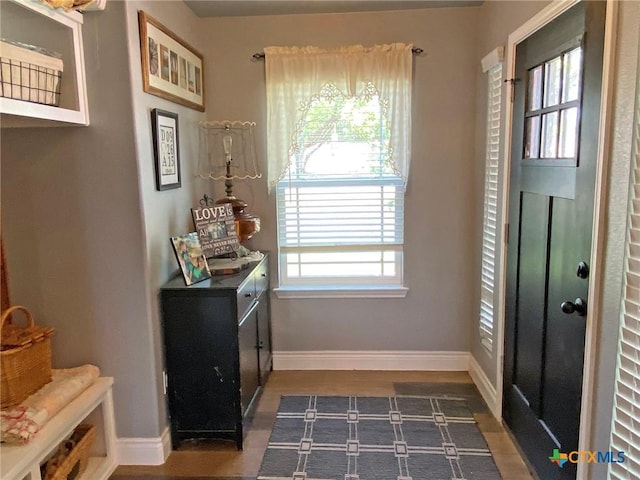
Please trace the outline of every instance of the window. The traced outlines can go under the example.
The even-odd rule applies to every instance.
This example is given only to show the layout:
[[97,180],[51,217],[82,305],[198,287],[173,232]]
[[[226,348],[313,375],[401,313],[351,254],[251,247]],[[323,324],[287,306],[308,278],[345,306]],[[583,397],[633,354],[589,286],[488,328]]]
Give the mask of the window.
[[556,165],[577,165],[577,150],[582,64],[582,47],[576,47],[529,70],[528,77],[527,110],[525,114],[526,132],[523,159],[537,163],[549,161]]
[[[345,47],[347,51],[293,52],[301,59],[314,65],[310,70],[301,69],[294,75],[289,68],[285,85],[279,82],[273,70],[278,66],[278,58],[270,65],[271,54],[291,60],[292,50],[274,52],[272,47],[266,49],[269,132],[269,178],[275,188],[278,222],[280,288],[306,289],[323,288],[345,289],[401,287],[403,278],[404,195],[408,165],[410,137],[410,112],[411,46],[396,44],[368,49],[361,47]],[[397,69],[398,62],[389,62],[389,56],[403,56],[402,68]],[[369,60],[375,54],[383,54],[382,63]],[[283,121],[273,122],[277,116]]]
[[487,73],[488,86],[487,93],[487,107],[486,142],[484,196],[481,280],[481,288],[479,328],[481,344],[490,352],[492,352],[494,323],[494,295],[497,222],[498,185],[500,142],[501,101],[502,89],[502,46],[483,59],[483,67]]
[[640,80],[637,86],[634,154],[635,163],[632,167],[633,177],[628,225],[623,296],[621,310],[622,314],[619,338],[615,395],[611,441],[611,448],[617,452],[625,452],[625,463],[610,463],[609,468],[609,478],[615,480],[626,480],[640,477],[640,458],[639,454],[640,440],[638,434],[640,422],[640,254]]
[[285,175],[277,187],[281,280],[282,285],[402,284],[403,203],[404,197],[403,181],[389,161],[389,127],[384,103],[372,83],[357,97],[346,97],[329,83],[309,104],[296,135],[298,149]]

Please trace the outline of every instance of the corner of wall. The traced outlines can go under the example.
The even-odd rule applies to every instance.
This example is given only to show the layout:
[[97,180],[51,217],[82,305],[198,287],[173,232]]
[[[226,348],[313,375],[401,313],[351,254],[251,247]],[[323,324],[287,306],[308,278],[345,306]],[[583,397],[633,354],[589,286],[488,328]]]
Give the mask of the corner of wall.
[[118,438],[116,442],[116,448],[118,465],[161,465],[165,463],[171,451],[171,441],[168,427],[166,427],[160,437],[140,438]]

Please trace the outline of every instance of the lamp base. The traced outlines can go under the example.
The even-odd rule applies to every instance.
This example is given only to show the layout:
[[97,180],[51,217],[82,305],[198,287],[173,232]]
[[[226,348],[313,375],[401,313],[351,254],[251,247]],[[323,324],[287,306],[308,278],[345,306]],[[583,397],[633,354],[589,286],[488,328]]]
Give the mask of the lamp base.
[[237,198],[234,196],[228,196],[218,200],[217,199],[216,204],[230,203],[234,213],[237,237],[240,243],[241,243],[251,238],[260,231],[260,218],[245,211],[248,204],[242,200]]
[[253,251],[243,256],[235,258],[209,258],[207,261],[211,274],[215,276],[220,275],[225,275],[237,273],[244,269],[248,268],[250,263],[260,261],[264,256],[264,254],[258,251]]

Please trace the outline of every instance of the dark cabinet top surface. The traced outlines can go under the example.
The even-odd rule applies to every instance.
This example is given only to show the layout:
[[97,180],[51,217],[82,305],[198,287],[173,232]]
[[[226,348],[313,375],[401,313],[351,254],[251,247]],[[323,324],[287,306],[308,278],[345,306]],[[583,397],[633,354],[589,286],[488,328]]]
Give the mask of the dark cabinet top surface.
[[209,279],[187,286],[185,284],[183,277],[178,270],[172,278],[161,287],[162,290],[182,290],[186,289],[193,290],[237,290],[252,274],[257,267],[264,262],[268,262],[268,254],[265,253],[263,258],[258,261],[248,263],[246,267],[239,272],[234,274],[220,275],[213,276]]

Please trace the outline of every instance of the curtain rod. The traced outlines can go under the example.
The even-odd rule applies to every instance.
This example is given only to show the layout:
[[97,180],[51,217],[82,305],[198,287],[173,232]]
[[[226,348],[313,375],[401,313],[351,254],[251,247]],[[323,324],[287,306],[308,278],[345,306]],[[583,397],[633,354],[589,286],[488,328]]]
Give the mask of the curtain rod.
[[[265,53],[261,52],[252,55],[253,59],[258,61],[260,60],[264,60],[265,56]],[[418,47],[414,47],[413,49],[412,47],[412,53],[415,55],[419,55],[423,53],[424,51],[423,49]]]

